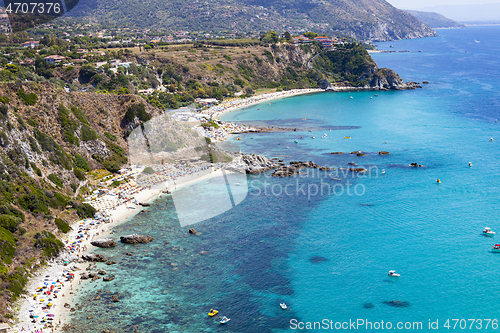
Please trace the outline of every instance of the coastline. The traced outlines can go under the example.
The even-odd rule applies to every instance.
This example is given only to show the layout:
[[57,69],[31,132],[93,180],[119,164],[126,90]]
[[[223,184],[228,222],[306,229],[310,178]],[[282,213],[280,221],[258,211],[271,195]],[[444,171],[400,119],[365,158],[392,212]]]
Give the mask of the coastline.
[[[30,331],[43,328],[44,325],[39,322],[44,312],[40,300],[48,297],[40,294],[35,301],[33,297],[37,288],[44,285],[45,280],[61,280],[63,272],[74,273],[74,278],[70,281],[65,282],[61,285],[55,284],[61,288],[56,288],[58,297],[52,299],[53,305],[48,312],[54,315],[52,320],[54,332],[63,331],[63,326],[70,321],[69,315],[81,283],[80,274],[88,266],[89,262],[70,262],[67,266],[63,262],[77,259],[75,255],[80,257],[84,254],[90,253],[97,248],[90,244],[93,240],[105,238],[112,234],[112,229],[133,217],[142,211],[144,207],[134,205],[136,209],[129,209],[130,203],[123,203],[110,211],[109,218],[110,222],[91,225],[94,219],[87,219],[75,221],[71,226],[72,230],[61,239],[66,246],[76,241],[80,225],[90,228],[85,234],[86,238],[80,242],[74,252],[65,251],[35,272],[26,287],[27,292],[13,306],[18,309],[17,314],[19,320],[12,327],[13,332]],[[162,196],[164,190],[175,191],[203,180],[222,175],[222,170],[214,168],[202,174],[193,174],[180,177],[172,184],[165,182],[139,192],[134,196],[138,202],[150,202]],[[29,314],[31,309],[38,318],[36,324],[30,322]],[[64,307],[65,303],[70,304],[69,308]]]
[[245,98],[232,99],[210,108],[201,112],[204,114],[210,116],[210,118],[217,119],[224,114],[243,108],[247,107],[272,100],[312,93],[324,92],[326,90],[319,88],[313,88],[309,89],[295,89],[286,91],[269,93],[254,96]]
[[[125,202],[108,211],[109,224],[104,222],[92,219],[77,220],[71,225],[72,229],[68,234],[62,236],[61,239],[66,246],[76,243],[80,226],[86,226],[85,239],[80,238],[78,246],[73,252],[66,250],[33,273],[26,287],[26,293],[15,302],[12,307],[16,309],[17,317],[16,323],[12,325],[12,332],[30,331],[43,328],[44,324],[40,323],[41,317],[49,311],[52,316],[53,327],[43,329],[51,329],[55,332],[63,331],[64,325],[71,321],[69,315],[81,282],[80,275],[90,263],[74,257],[92,252],[95,247],[90,244],[93,240],[104,238],[112,234],[112,229],[131,218],[144,209],[142,206],[132,204]],[[176,179],[155,184],[134,194],[136,202],[150,202],[161,196],[165,190],[174,191],[197,182],[221,175],[222,171],[216,167],[183,176]],[[280,92],[268,93],[242,99],[231,100],[201,112],[213,118],[218,117],[229,112],[253,105],[277,99],[326,91],[319,89],[298,89]],[[43,311],[42,307],[45,302],[39,302],[46,295],[39,295],[38,299],[33,298],[37,288],[44,285],[47,280],[63,281],[63,274],[73,274],[74,278],[61,284],[56,284],[59,297],[52,299],[53,306],[48,310]],[[36,323],[31,322],[29,317],[30,309],[38,318]],[[68,303],[71,307],[63,307]],[[136,209],[129,209],[130,205]],[[65,261],[71,262],[66,265]]]

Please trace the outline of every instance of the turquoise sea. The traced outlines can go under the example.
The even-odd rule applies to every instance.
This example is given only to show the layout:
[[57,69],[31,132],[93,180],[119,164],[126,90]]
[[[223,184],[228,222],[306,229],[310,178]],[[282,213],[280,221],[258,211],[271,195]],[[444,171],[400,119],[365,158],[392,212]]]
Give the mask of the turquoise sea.
[[[406,327],[416,331],[497,331],[500,314],[498,307],[500,254],[490,252],[495,239],[482,236],[481,231],[487,226],[500,233],[498,207],[500,200],[500,124],[494,121],[500,118],[500,26],[477,26],[464,29],[438,29],[440,37],[379,43],[379,49],[397,52],[372,54],[379,66],[394,69],[405,81],[430,82],[418,90],[381,92],[322,93],[283,99],[254,106],[226,115],[222,120],[268,126],[296,127],[297,132],[244,134],[241,141],[230,140],[244,152],[282,158],[286,162],[297,160],[310,160],[320,165],[333,167],[336,171],[304,172],[301,177],[278,179],[265,175],[248,177],[249,193],[242,203],[218,216],[191,226],[180,227],[171,198],[158,199],[149,209],[115,228],[115,236],[137,233],[155,236],[153,243],[96,250],[119,264],[102,268],[117,276],[113,282],[84,282],[77,300],[83,307],[71,317],[75,332],[101,332],[105,328],[121,332],[206,332],[317,332],[340,326],[355,322],[361,331]],[[192,197],[194,203],[219,191],[221,185],[213,179],[180,190],[178,195]],[[212,307],[232,320],[223,326],[206,315]],[[349,163],[355,163],[371,171],[364,177],[339,169],[350,167]],[[322,322],[322,327],[299,329],[299,323]],[[394,279],[387,276],[388,270],[395,270],[402,275]],[[413,161],[425,166],[417,169],[407,166]],[[280,310],[279,302],[286,302],[290,310]],[[187,234],[190,227],[199,231],[198,235]],[[111,302],[111,295],[118,295],[120,302]],[[380,150],[389,151],[391,155],[378,155]],[[360,150],[365,156],[347,153]],[[101,300],[88,301],[99,293]]]

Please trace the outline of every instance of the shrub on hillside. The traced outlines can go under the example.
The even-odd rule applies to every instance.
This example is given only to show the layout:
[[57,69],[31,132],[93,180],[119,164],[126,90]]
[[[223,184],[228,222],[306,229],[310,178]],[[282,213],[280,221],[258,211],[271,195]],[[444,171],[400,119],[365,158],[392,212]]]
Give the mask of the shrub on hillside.
[[56,218],[55,221],[55,223],[58,228],[61,232],[66,233],[73,229],[69,225],[66,221],[65,221],[59,218]]

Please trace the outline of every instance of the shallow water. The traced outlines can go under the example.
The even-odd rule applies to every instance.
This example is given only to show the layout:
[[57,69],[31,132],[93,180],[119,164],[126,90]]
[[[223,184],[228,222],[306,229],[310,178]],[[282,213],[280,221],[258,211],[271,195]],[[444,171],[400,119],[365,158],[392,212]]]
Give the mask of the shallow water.
[[[85,282],[78,301],[85,306],[73,316],[73,324],[85,332],[113,328],[119,331],[160,332],[291,332],[290,319],[309,322],[326,319],[338,322],[361,319],[373,322],[421,322],[426,332],[430,321],[439,320],[439,331],[448,330],[444,326],[447,319],[495,319],[500,256],[489,251],[495,241],[479,234],[486,225],[500,232],[496,203],[500,200],[498,167],[500,134],[495,118],[500,118],[499,68],[495,60],[500,47],[500,27],[470,27],[466,29],[439,30],[440,37],[379,44],[382,49],[412,51],[372,55],[380,67],[391,67],[406,80],[431,82],[417,91],[376,92],[324,93],[283,99],[254,106],[226,115],[225,120],[269,126],[296,127],[297,132],[244,134],[241,141],[230,140],[244,151],[291,160],[310,160],[337,170],[313,172],[291,179],[276,179],[266,175],[248,177],[249,193],[242,203],[220,215],[193,226],[180,227],[171,198],[158,199],[148,210],[116,228],[114,236],[137,233],[155,236],[153,243],[96,250],[117,261],[118,265],[101,267],[118,277],[112,282]],[[207,180],[179,191],[179,195],[196,198],[214,195],[215,180]],[[340,171],[340,167],[349,167],[349,162],[371,169],[366,177]],[[212,307],[232,320],[223,326],[206,315]],[[329,154],[358,151],[368,152],[365,156]],[[398,278],[389,278],[386,273],[393,268],[402,275]],[[90,302],[101,287],[102,300]],[[119,293],[120,302],[112,303],[110,295]],[[286,302],[291,310],[281,311],[279,302]],[[426,166],[419,168],[408,167],[413,161]],[[200,231],[198,235],[187,234],[190,227]],[[391,155],[378,155],[381,150],[389,151]]]

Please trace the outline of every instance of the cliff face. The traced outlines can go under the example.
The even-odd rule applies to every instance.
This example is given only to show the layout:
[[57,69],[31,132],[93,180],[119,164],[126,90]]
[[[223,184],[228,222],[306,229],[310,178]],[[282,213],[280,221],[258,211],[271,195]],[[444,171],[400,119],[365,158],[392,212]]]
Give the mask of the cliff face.
[[387,68],[383,68],[381,69],[377,69],[370,77],[368,82],[364,87],[379,90],[395,90],[412,89],[419,88],[418,84],[414,82],[409,82],[405,83],[400,77],[399,75],[392,70]]

